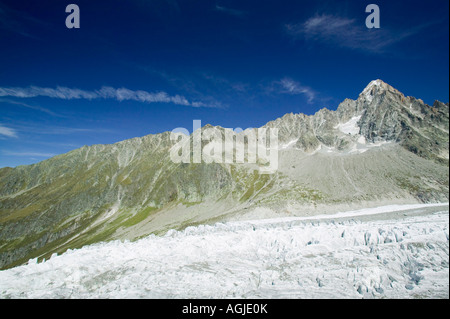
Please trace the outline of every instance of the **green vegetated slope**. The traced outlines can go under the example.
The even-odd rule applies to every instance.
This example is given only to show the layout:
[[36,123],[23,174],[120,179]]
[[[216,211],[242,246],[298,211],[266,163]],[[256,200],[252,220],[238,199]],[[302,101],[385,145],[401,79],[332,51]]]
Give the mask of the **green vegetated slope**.
[[[365,202],[387,203],[402,199],[412,202],[431,202],[448,201],[448,104],[437,102],[431,107],[418,100],[403,95],[380,80],[367,86],[357,100],[345,100],[336,111],[322,110],[311,116],[300,114],[289,114],[265,125],[279,129],[279,169],[273,174],[261,174],[258,169],[261,164],[175,163],[170,160],[169,151],[173,145],[168,132],[124,141],[111,145],[99,145],[87,146],[33,165],[0,169],[0,268],[8,268],[25,262],[31,258],[47,258],[52,254],[98,242],[115,239],[135,239],[151,234],[162,234],[169,229],[182,229],[189,226],[231,220],[243,215],[257,207],[269,208],[274,212],[283,212],[287,206],[304,207],[317,207],[350,203],[363,206]],[[352,129],[353,122],[357,125],[356,130]]]

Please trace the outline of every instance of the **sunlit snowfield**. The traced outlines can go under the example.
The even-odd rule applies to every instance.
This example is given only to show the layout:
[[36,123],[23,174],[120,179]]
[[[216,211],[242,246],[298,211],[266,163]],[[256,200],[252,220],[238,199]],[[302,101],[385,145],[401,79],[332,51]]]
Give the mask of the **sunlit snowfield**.
[[67,252],[42,263],[31,261],[26,265],[0,272],[0,298],[7,298],[449,298],[449,221],[448,206],[441,207],[430,213],[421,212],[416,204],[416,210],[398,211],[409,207],[392,206],[313,218],[288,218],[219,224],[212,226],[190,227],[181,232],[170,231],[163,237],[150,236],[135,242],[116,242],[102,243]]

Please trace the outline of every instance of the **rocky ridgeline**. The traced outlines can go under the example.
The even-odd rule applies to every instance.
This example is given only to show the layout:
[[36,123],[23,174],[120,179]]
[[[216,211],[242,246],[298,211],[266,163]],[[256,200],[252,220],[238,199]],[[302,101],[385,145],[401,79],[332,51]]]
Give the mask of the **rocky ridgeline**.
[[[406,97],[399,91],[380,80],[374,80],[362,91],[357,100],[346,99],[339,106],[336,111],[322,109],[312,116],[301,114],[288,114],[274,121],[269,122],[266,127],[279,127],[280,144],[296,141],[295,146],[307,152],[312,152],[316,150],[322,145],[342,150],[347,150],[362,137],[362,141],[370,143],[385,142],[393,142],[398,143],[410,151],[424,158],[433,160],[448,165],[449,105],[436,100],[432,107],[413,97]],[[352,118],[354,122],[356,131],[351,130]],[[342,129],[345,123],[349,125],[348,130]]]
[[168,152],[173,144],[169,132],[132,139],[109,145],[86,146],[33,165],[0,169],[0,267],[11,267],[36,257],[47,257],[54,253],[96,242],[119,238],[135,239],[151,233],[162,233],[170,229],[182,229],[188,226],[236,218],[256,207],[268,207],[274,212],[285,213],[292,202],[299,207],[319,207],[402,200],[419,202],[448,201],[449,105],[439,102],[430,107],[418,99],[407,97],[381,80],[371,81],[356,100],[345,99],[334,112],[324,108],[311,116],[300,114],[288,114],[264,126],[279,128],[279,153],[280,169],[273,175],[258,174],[257,165],[243,164],[172,163]]

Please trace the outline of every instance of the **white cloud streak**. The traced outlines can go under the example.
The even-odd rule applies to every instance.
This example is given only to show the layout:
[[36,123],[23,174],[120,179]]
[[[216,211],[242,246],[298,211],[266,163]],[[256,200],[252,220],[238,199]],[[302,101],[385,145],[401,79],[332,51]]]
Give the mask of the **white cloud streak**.
[[358,24],[356,20],[329,14],[322,14],[310,18],[303,23],[291,24],[285,25],[286,32],[295,38],[303,38],[308,41],[314,41],[324,43],[343,48],[356,49],[371,53],[383,53],[389,45],[393,44],[419,31],[421,29],[414,30],[410,30],[406,32],[394,32],[385,27],[378,29],[368,29],[363,22]]
[[0,124],[0,136],[6,137],[9,138],[17,138],[17,132],[13,129],[6,127]]
[[9,104],[16,105],[30,109],[38,111],[49,114],[50,115],[58,117],[65,117],[43,107],[32,105],[7,99],[0,99],[0,103],[7,103]]
[[169,103],[186,106],[197,107],[217,107],[217,105],[196,101],[189,101],[184,97],[179,95],[171,96],[164,92],[153,93],[141,90],[136,91],[125,88],[121,88],[103,87],[99,90],[91,91],[82,90],[75,88],[60,87],[54,88],[47,88],[32,86],[24,88],[18,87],[0,87],[0,97],[32,98],[42,96],[52,98],[68,100],[77,99],[85,99],[89,100],[96,99],[113,99],[119,101],[123,101],[128,100],[146,103]]
[[53,153],[34,152],[27,152],[29,151],[23,152],[4,151],[2,151],[2,154],[6,156],[26,157],[52,157],[58,155]]
[[217,5],[215,7],[216,12],[217,11],[222,12],[227,14],[232,15],[236,17],[240,17],[244,16],[244,12],[239,10],[229,8]]
[[77,127],[58,126],[38,125],[34,125],[30,123],[30,124],[15,125],[16,130],[19,132],[24,132],[30,134],[59,135],[83,134],[94,133],[114,133],[114,131],[110,129],[100,128],[89,128]]
[[312,103],[316,96],[316,92],[312,89],[306,86],[304,86],[297,82],[289,78],[284,78],[280,81],[276,83],[281,87],[280,93],[294,95],[298,95],[302,94],[306,96],[308,103]]

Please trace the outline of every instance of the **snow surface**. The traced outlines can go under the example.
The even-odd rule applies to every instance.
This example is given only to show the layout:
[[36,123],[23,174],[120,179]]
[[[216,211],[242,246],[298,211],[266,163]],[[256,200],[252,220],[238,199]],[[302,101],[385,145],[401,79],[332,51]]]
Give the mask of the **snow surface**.
[[285,144],[280,146],[280,149],[285,149],[289,148],[294,145],[295,145],[298,140],[299,139],[295,139]]
[[[160,237],[152,235],[135,242],[123,242],[117,241],[92,245],[76,250],[70,250],[43,263],[31,260],[28,264],[0,272],[0,298],[7,298],[449,298],[449,218],[448,207],[440,208],[434,213],[410,215],[401,213],[402,209],[419,208],[426,205],[414,206],[390,206],[321,216],[220,223],[210,226],[191,227],[179,232],[173,230]],[[380,215],[391,211],[392,216]]]
[[345,134],[355,135],[359,134],[360,130],[359,126],[357,124],[361,117],[361,115],[353,117],[348,121],[349,122],[339,124],[335,127]]
[[371,102],[372,102],[373,98],[372,94],[371,96],[371,91],[374,86],[381,87],[382,83],[380,80],[373,80],[375,81],[371,81],[367,87],[365,88],[361,94],[363,94],[368,101]]

